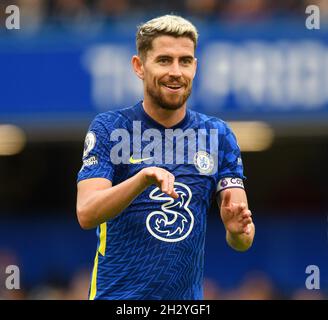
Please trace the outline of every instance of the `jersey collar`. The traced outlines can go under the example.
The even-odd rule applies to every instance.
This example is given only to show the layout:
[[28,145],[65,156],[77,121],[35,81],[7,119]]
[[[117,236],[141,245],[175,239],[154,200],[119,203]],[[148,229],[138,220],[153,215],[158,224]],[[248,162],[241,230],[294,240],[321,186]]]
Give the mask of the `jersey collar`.
[[183,129],[188,124],[190,117],[190,112],[187,108],[185,116],[180,122],[173,126],[168,128],[159,123],[147,114],[144,109],[142,103],[144,101],[141,101],[136,105],[136,109],[138,116],[148,127],[152,128],[156,128],[161,130],[170,129],[175,129],[179,128]]

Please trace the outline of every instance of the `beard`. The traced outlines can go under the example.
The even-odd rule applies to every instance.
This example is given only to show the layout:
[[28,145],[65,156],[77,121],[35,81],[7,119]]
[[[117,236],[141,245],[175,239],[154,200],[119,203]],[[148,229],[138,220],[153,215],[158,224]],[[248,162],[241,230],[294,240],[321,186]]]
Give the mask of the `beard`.
[[180,94],[178,98],[171,99],[166,95],[162,93],[160,89],[156,90],[153,86],[149,86],[149,84],[146,88],[146,91],[156,105],[157,105],[161,108],[167,110],[176,110],[182,107],[185,103],[189,97],[191,93],[191,87],[188,87],[186,91],[181,95]]

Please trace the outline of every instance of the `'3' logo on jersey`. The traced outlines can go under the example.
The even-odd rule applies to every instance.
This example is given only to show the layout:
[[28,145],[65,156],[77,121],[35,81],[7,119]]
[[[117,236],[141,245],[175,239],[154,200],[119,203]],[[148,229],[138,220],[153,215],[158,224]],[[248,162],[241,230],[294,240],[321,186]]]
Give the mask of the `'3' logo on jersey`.
[[188,186],[179,182],[174,182],[174,188],[179,197],[178,199],[174,199],[164,193],[157,187],[151,191],[149,196],[152,200],[165,202],[161,206],[161,210],[151,212],[147,217],[146,224],[148,231],[157,239],[168,242],[175,242],[183,240],[189,235],[193,228],[194,224],[194,217],[188,206],[192,197],[192,192]]

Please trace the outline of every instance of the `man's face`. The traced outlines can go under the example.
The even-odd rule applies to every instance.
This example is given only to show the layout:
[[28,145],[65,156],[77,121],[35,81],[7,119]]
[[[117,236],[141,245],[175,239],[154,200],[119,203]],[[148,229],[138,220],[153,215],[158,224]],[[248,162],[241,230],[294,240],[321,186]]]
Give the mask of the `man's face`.
[[149,96],[154,103],[160,107],[166,109],[175,110],[183,107],[191,92],[192,86],[192,82],[196,72],[196,60],[194,57],[194,44],[192,40],[186,37],[181,37],[177,38],[165,35],[154,38],[152,45],[152,49],[147,52],[144,63],[144,78],[145,94]]

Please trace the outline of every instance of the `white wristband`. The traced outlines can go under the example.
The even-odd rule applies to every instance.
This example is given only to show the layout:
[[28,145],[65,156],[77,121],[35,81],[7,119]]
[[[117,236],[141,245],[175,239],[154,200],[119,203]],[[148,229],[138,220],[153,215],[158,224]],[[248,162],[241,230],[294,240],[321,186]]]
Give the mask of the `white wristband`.
[[225,189],[230,188],[240,188],[244,189],[243,179],[231,177],[225,177],[227,178],[222,178],[219,182],[217,186],[217,192],[219,192]]

